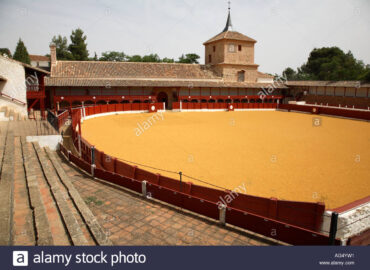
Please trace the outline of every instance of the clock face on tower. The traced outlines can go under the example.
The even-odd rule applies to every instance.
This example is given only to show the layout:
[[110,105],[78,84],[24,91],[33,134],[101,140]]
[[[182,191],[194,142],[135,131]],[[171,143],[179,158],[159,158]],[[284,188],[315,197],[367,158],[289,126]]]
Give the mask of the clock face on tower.
[[228,47],[228,51],[231,52],[235,52],[235,45],[233,44],[229,44]]

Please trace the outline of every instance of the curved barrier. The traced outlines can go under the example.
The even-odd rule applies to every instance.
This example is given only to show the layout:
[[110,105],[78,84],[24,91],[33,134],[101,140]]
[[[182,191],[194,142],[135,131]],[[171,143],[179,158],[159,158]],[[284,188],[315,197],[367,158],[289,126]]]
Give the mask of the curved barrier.
[[356,110],[344,108],[322,107],[324,106],[307,105],[285,104],[280,104],[277,108],[283,110],[292,111],[305,112],[315,114],[320,114],[334,116],[344,117],[356,119],[366,120],[370,120],[370,111],[368,110]]
[[228,110],[230,105],[232,105],[234,109],[276,109],[278,104],[276,103],[230,103],[222,102],[208,103],[210,102],[204,103],[182,102],[173,102],[173,109],[176,110]]
[[[85,116],[110,112],[119,112],[123,104],[113,104],[90,107],[72,111],[72,137],[74,145],[79,153],[79,156],[75,156],[62,145],[60,147],[61,152],[72,162],[85,171],[96,177],[141,193],[147,197],[157,199],[211,218],[220,220],[221,223],[228,223],[266,236],[277,240],[296,245],[317,245],[340,244],[340,240],[333,237],[333,233],[329,236],[319,232],[325,207],[322,203],[301,202],[278,200],[274,198],[265,198],[242,194],[237,194],[231,202],[227,203],[222,198],[235,195],[235,191],[220,190],[192,184],[190,181],[186,183],[141,169],[109,156],[102,151],[96,149],[81,137],[81,119]],[[149,106],[146,111],[151,111]]]

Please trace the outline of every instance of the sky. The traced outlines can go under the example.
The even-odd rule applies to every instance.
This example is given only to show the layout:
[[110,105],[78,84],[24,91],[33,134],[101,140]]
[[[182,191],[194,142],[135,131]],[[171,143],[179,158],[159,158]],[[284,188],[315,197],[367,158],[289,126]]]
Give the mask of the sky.
[[[143,0],[89,1],[65,0],[61,1],[47,0],[0,0],[0,48],[9,48],[13,54],[19,37],[23,40],[30,54],[49,54],[49,44],[53,36],[59,34],[68,38],[74,29],[81,28],[87,36],[88,49],[91,57],[95,52],[99,55],[105,51],[122,51],[128,55],[157,53],[161,57],[177,58],[184,53],[195,53],[201,56],[200,62],[204,64],[204,42],[222,31],[226,24],[228,0]],[[350,50],[356,58],[370,65],[370,0],[231,0],[231,16],[234,30],[244,34],[256,40],[255,49],[255,63],[259,65],[260,71],[279,75],[286,67],[298,68],[306,61],[312,49],[322,47],[337,46],[346,52]]]

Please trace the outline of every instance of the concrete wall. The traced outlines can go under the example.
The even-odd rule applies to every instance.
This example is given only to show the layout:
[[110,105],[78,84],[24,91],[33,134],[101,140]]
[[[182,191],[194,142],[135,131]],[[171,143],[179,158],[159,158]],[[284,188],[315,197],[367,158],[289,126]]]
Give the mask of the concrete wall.
[[[339,213],[338,220],[338,229],[336,237],[341,239],[345,241],[350,237],[362,233],[370,228],[370,220],[369,216],[370,210],[370,202],[368,202],[348,210],[344,212]],[[328,231],[330,231],[331,211],[326,211],[324,214],[323,223],[321,228],[321,232],[327,234]]]
[[[19,100],[27,104],[26,94],[25,71],[23,66],[15,61],[8,59],[4,57],[0,56],[0,75],[6,79],[6,81],[0,81],[0,92],[7,95]],[[22,115],[27,115],[27,105],[23,105],[14,102],[6,98],[0,97],[0,108],[5,106],[9,108]]]

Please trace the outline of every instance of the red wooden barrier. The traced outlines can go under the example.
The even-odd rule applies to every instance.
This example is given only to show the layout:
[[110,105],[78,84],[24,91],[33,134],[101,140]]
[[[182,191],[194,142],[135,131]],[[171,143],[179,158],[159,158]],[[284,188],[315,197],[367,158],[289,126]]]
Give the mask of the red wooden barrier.
[[354,110],[342,108],[332,108],[316,106],[303,105],[289,104],[282,104],[277,107],[280,109],[291,111],[291,110],[311,113],[316,114],[324,114],[343,117],[353,118],[357,119],[370,120],[370,111],[366,111]]
[[[147,180],[147,191],[153,197],[215,219],[219,218],[218,207],[221,203],[227,205],[226,222],[274,238],[275,235],[270,235],[270,231],[277,231],[276,239],[294,244],[328,244],[328,237],[312,231],[320,229],[322,215],[325,209],[324,205],[312,203],[285,201],[258,197],[242,194],[237,194],[230,191],[224,191],[188,183],[181,183],[177,180],[152,173],[107,156],[103,151],[95,150],[96,177],[121,185],[141,193],[141,181]],[[91,152],[89,143],[82,139],[81,144],[82,159],[70,154],[70,160],[85,171],[90,172]],[[89,115],[99,112],[119,110],[127,104],[118,105],[112,104],[93,107],[86,110]],[[72,112],[72,127],[76,128],[80,121],[81,111],[77,110]],[[244,103],[243,106],[269,107],[273,104],[248,104]],[[73,128],[72,135],[75,145],[77,145],[77,133]],[[226,204],[226,195],[235,195],[232,201]],[[68,156],[67,150],[61,145],[61,151]],[[200,107],[200,103],[182,103],[191,105]],[[214,103],[225,108],[227,103]],[[148,104],[140,106],[135,108],[148,108]],[[336,244],[340,243],[336,239]]]

